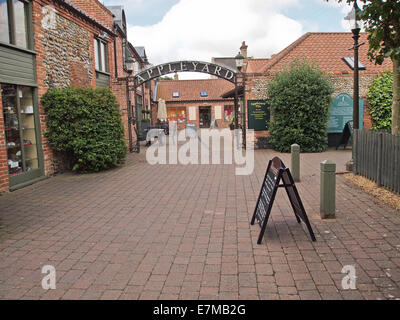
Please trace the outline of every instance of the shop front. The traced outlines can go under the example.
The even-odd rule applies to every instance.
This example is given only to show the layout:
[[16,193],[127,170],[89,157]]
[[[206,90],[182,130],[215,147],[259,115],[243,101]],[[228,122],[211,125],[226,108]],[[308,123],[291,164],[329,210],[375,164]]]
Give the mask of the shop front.
[[22,1],[1,1],[8,7],[6,19],[6,23],[1,26],[9,31],[0,37],[0,112],[2,127],[2,131],[0,136],[1,148],[5,148],[1,153],[7,155],[1,159],[0,167],[7,169],[0,173],[1,179],[8,178],[8,189],[14,190],[34,182],[44,177],[44,167],[41,137],[35,62],[36,58],[33,49],[32,14],[31,2]]
[[177,125],[178,130],[182,130],[186,128],[186,108],[185,106],[182,106],[178,107],[168,107],[167,110],[168,121],[171,122],[176,123]]
[[5,141],[5,145],[7,153],[7,163],[9,178],[9,184],[11,190],[35,180],[43,176],[43,164],[38,116],[37,95],[36,89],[32,87],[26,86],[1,83],[1,96],[3,114]]

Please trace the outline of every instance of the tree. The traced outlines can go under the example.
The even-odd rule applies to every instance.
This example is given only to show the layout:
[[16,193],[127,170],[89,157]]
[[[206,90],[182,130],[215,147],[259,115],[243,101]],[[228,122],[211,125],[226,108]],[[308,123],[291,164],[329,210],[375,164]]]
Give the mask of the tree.
[[329,116],[329,109],[334,90],[330,81],[317,66],[311,65],[305,61],[295,60],[289,68],[277,74],[269,85],[268,94],[271,105],[271,109],[273,116],[270,128],[270,142],[274,149],[283,152],[290,152],[291,145],[295,143],[300,144],[302,152],[321,152],[325,150],[327,146],[327,124]]
[[[392,113],[392,134],[396,135],[400,135],[400,0],[359,0],[364,4],[361,17],[364,22],[365,28],[368,33],[369,47],[369,54],[370,59],[378,64],[382,64],[385,59],[390,58],[393,63],[393,90]],[[345,0],[349,4],[353,3],[358,0]],[[341,2],[344,0],[335,0]]]
[[380,76],[376,78],[369,88],[367,95],[368,97],[370,113],[373,120],[373,130],[382,130],[387,131],[391,130],[393,91],[393,73],[385,73]]

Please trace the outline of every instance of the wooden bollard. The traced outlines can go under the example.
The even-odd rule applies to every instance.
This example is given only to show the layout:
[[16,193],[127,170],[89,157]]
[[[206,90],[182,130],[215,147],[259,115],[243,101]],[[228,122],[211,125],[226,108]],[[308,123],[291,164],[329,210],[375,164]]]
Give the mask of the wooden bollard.
[[300,147],[298,144],[294,144],[292,145],[291,146],[291,173],[293,178],[295,182],[299,182],[300,180]]
[[328,160],[324,160],[326,161],[321,162],[321,167],[320,190],[320,213],[322,219],[335,218],[336,204],[336,164]]

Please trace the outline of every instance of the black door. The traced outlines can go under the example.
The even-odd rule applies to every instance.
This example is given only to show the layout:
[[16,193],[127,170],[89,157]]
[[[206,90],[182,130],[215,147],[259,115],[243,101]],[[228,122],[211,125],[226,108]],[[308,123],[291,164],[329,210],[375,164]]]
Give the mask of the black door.
[[199,110],[199,127],[202,128],[210,128],[211,120],[211,107],[200,107]]

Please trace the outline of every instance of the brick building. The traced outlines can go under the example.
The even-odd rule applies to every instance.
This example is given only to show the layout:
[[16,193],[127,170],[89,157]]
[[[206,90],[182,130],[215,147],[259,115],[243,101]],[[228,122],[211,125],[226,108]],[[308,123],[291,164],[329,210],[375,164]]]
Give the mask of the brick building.
[[[250,101],[268,100],[267,92],[268,84],[277,73],[285,69],[294,59],[304,59],[317,64],[326,75],[330,77],[335,89],[334,97],[328,129],[330,145],[336,145],[344,126],[344,121],[352,119],[352,110],[353,82],[352,56],[353,52],[348,50],[353,46],[352,33],[307,33],[283,50],[267,59],[249,59],[245,70],[246,74],[246,107]],[[361,101],[360,124],[367,129],[371,128],[372,122],[368,109],[367,92],[372,81],[381,73],[392,69],[391,61],[387,60],[383,65],[377,65],[369,60],[367,55],[368,49],[368,39],[366,33],[361,33],[360,43],[365,42],[359,49],[360,75],[360,97]],[[345,101],[347,106],[339,111],[348,113],[342,116],[335,115],[334,105],[339,100]],[[268,130],[255,131],[256,137],[268,137]],[[246,123],[250,120],[247,116]],[[343,58],[348,59],[348,63]]]
[[133,93],[127,93],[125,81],[119,81],[134,72],[131,62],[135,61],[137,71],[145,67],[145,62],[127,39],[125,14],[122,7],[106,7],[96,0],[39,0],[23,1],[5,0],[0,2],[0,83],[1,87],[0,104],[0,192],[19,188],[53,174],[60,168],[60,161],[47,144],[43,134],[46,130],[46,116],[39,101],[46,91],[52,88],[63,88],[69,86],[109,87],[116,95],[125,127],[126,140],[135,139],[133,128],[128,125],[129,106],[136,107],[134,102],[128,103]]
[[178,129],[184,129],[187,123],[195,124],[199,128],[211,128],[213,120],[216,120],[218,128],[227,128],[232,121],[233,117],[234,103],[234,99],[225,99],[221,97],[223,93],[234,88],[234,84],[222,79],[204,79],[200,80],[164,80],[159,82],[157,86],[156,99],[162,99],[166,101],[168,121],[176,121],[178,124]]

